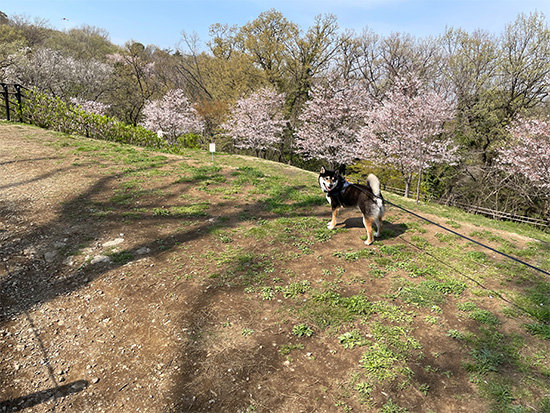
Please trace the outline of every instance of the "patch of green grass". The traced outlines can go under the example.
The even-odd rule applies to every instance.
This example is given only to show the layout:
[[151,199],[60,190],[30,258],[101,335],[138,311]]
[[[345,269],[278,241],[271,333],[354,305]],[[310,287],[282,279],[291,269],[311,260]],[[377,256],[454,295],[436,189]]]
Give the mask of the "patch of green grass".
[[422,223],[416,222],[408,222],[403,224],[402,224],[406,230],[407,232],[416,233],[422,234],[427,232],[426,228],[424,228]]
[[371,377],[379,382],[396,379],[403,369],[403,357],[393,351],[385,343],[372,343],[367,349],[360,360],[361,367],[365,369],[370,377]]
[[421,249],[425,249],[430,246],[429,242],[424,238],[420,236],[414,235],[410,238],[411,243],[412,243],[416,246]]
[[534,320],[526,325],[527,330],[532,334],[539,336],[545,339],[550,339],[550,282],[543,279],[540,279],[534,282],[535,286],[524,290],[517,294],[515,300],[518,306],[528,313]]
[[214,258],[219,266],[223,265],[225,269],[222,273],[218,275],[224,283],[235,283],[246,287],[256,285],[262,283],[270,272],[271,274],[274,270],[273,257],[265,254],[256,254],[248,251],[244,251],[240,248],[231,248],[230,243],[226,250],[220,253],[209,252],[204,255],[206,257]]
[[299,295],[305,294],[307,292],[311,289],[310,281],[305,280],[304,281],[292,283],[282,288],[284,298],[295,298]]
[[466,287],[465,283],[457,280],[438,281],[434,280],[427,280],[415,285],[410,285],[403,287],[399,293],[399,297],[405,302],[411,304],[423,307],[429,307],[440,304],[444,299],[446,295],[452,294],[456,296],[460,295]]
[[370,257],[376,253],[371,249],[369,249],[365,248],[358,251],[343,252],[337,251],[333,252],[333,256],[340,258],[342,258],[347,261],[351,261],[351,262]]
[[281,355],[289,355],[292,351],[297,350],[302,350],[304,349],[304,345],[300,343],[296,344],[292,344],[282,345],[279,351]]
[[209,202],[202,202],[186,206],[181,206],[166,208],[153,208],[152,211],[153,215],[157,216],[184,217],[203,217],[209,215],[206,211],[209,207]]
[[110,197],[109,202],[119,205],[128,205],[134,202],[139,198],[145,197],[149,197],[155,195],[161,195],[162,192],[158,190],[146,189],[127,189],[123,188],[121,189],[115,190],[114,194]]
[[314,291],[311,298],[303,302],[299,310],[299,314],[322,330],[329,328],[335,328],[360,316],[363,320],[372,313],[372,305],[364,296],[358,295],[347,297],[343,297],[337,292],[330,290],[324,291]]
[[494,326],[500,325],[500,322],[498,318],[490,312],[486,310],[478,308],[475,303],[469,302],[461,303],[457,305],[458,310],[468,313],[469,318],[477,321],[483,324]]
[[456,242],[461,238],[456,235],[451,233],[436,233],[435,236],[440,242],[447,243],[451,243]]
[[111,260],[114,264],[121,265],[123,265],[133,260],[134,259],[134,255],[129,251],[124,250],[126,251],[114,252],[107,254],[110,256]]

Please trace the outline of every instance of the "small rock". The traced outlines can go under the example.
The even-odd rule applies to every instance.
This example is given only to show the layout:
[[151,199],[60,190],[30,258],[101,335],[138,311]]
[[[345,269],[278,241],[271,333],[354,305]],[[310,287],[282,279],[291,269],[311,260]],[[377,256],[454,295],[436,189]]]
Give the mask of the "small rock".
[[32,247],[27,247],[29,248],[24,249],[23,253],[27,256],[32,256],[36,255],[37,251],[36,248]]
[[98,383],[100,381],[99,377],[96,377],[94,378],[90,381],[94,384]]
[[44,254],[44,258],[47,263],[51,263],[54,261],[57,254],[57,252],[55,251],[49,251]]
[[146,247],[141,247],[143,248],[139,248],[135,253],[138,255],[142,255],[147,254],[151,251],[150,248]]
[[69,266],[73,266],[74,264],[74,256],[71,255],[71,256],[66,257],[64,261],[63,260],[63,264]]
[[113,240],[103,243],[102,245],[104,248],[111,247],[121,244],[125,240],[122,238],[117,238]]
[[91,260],[91,264],[96,264],[103,263],[107,264],[111,261],[109,257],[104,255],[97,255]]

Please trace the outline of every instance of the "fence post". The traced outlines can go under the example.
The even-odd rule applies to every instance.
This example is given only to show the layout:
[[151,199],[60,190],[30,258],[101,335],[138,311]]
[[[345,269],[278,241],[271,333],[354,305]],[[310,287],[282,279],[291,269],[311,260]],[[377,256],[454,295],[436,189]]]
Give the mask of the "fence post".
[[14,87],[16,91],[16,98],[18,103],[19,111],[19,119],[22,124],[23,120],[23,115],[22,100],[21,85],[17,84],[15,84]]
[[4,83],[1,83],[1,84],[3,88],[4,99],[6,108],[6,120],[9,121],[10,121],[10,117],[9,98],[8,85]]

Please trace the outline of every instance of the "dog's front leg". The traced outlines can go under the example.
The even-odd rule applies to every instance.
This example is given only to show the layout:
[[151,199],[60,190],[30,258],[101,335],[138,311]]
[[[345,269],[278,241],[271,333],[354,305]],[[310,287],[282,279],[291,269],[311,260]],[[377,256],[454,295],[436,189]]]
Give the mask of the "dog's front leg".
[[328,229],[331,230],[336,226],[336,220],[339,209],[337,208],[333,208],[332,211],[332,217],[331,222],[328,223],[327,226]]

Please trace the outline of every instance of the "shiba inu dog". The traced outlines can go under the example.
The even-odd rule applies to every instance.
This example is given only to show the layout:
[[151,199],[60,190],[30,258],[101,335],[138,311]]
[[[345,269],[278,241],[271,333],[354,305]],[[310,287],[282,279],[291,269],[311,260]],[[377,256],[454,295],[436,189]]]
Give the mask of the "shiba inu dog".
[[[380,183],[377,177],[373,174],[368,175],[366,185],[356,184],[352,184],[345,179],[338,171],[328,170],[322,167],[318,178],[319,184],[332,208],[332,220],[327,224],[328,229],[333,229],[336,224],[336,218],[340,208],[349,207],[358,207],[361,211],[363,215],[363,223],[367,231],[367,239],[364,244],[369,245],[374,242],[374,237],[379,237],[382,226],[382,219],[385,212],[385,204],[380,189]],[[373,224],[377,226],[373,237]]]

